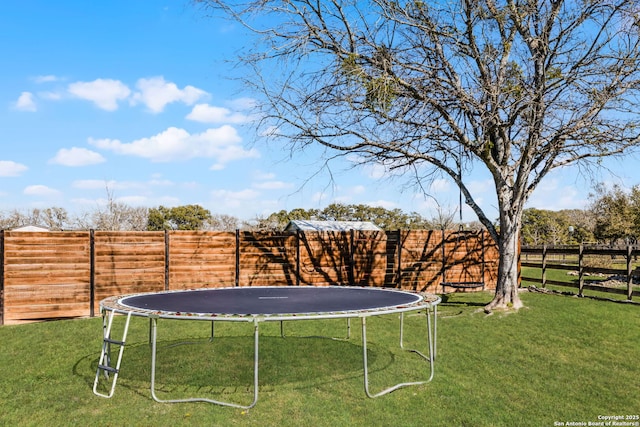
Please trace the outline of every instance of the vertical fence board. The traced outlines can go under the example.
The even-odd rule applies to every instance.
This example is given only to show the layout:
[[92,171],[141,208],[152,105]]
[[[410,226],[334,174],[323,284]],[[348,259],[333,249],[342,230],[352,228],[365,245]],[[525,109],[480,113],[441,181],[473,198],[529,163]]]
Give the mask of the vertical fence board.
[[437,292],[439,285],[442,280],[442,262],[441,253],[442,237],[440,231],[428,230],[401,231],[400,243],[402,250],[402,262],[400,265],[401,287],[404,289],[431,292]]
[[296,237],[295,233],[286,232],[241,232],[239,244],[239,286],[290,286],[296,284],[295,274],[296,270]]
[[4,309],[5,305],[4,298],[4,275],[5,255],[4,244],[5,234],[5,230],[0,230],[0,325],[4,325]]
[[349,273],[351,256],[350,239],[348,233],[337,231],[322,231],[320,232],[306,232],[301,234],[300,270],[301,268],[300,281],[302,285],[320,286],[325,285],[349,285]]
[[103,299],[113,295],[161,291],[165,290],[165,245],[164,232],[129,232],[95,231],[95,285],[96,305]]
[[351,248],[352,255],[353,285],[380,287],[384,286],[386,281],[387,259],[387,234],[382,231],[353,231],[352,250]]
[[4,286],[4,297],[3,306],[5,323],[13,323],[19,321],[69,317],[87,316],[91,313],[89,308],[90,294],[90,259],[89,232],[23,232],[5,231],[3,254],[4,264],[3,278]]
[[219,287],[231,287],[235,285],[236,264],[235,232],[197,231],[184,232],[180,231],[169,231],[169,240],[168,286],[171,290]]

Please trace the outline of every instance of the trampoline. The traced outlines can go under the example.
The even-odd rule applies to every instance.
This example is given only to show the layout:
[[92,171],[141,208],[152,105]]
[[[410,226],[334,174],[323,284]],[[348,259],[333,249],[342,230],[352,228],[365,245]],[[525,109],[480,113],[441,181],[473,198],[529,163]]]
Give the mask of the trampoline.
[[[253,407],[258,401],[259,347],[259,327],[262,322],[280,322],[281,334],[284,338],[283,322],[288,321],[347,318],[347,338],[350,338],[350,319],[361,318],[364,380],[364,389],[367,397],[374,398],[384,395],[400,388],[428,383],[433,379],[437,336],[437,306],[441,300],[435,295],[391,289],[337,286],[286,286],[282,287],[247,287],[217,288],[149,293],[110,297],[101,301],[100,306],[103,319],[103,343],[92,391],[98,396],[109,398],[113,396],[123,356],[131,317],[145,317],[150,319],[151,370],[150,389],[154,401],[166,403],[189,402],[205,402],[246,409]],[[246,322],[253,326],[254,363],[253,368],[253,401],[247,405],[201,397],[174,399],[160,399],[155,392],[158,319],[191,320],[211,321],[212,335],[214,322]],[[380,315],[399,313],[399,343],[401,349],[418,354],[429,366],[428,374],[424,380],[399,383],[376,393],[370,392],[367,352],[366,318]],[[423,311],[426,319],[426,354],[416,349],[404,348],[404,314],[413,311]],[[113,339],[112,334],[113,320],[116,314],[126,315],[121,339]],[[103,377],[109,382],[106,393],[99,390],[99,382]],[[111,346],[118,346],[119,350],[114,365],[111,353]]]

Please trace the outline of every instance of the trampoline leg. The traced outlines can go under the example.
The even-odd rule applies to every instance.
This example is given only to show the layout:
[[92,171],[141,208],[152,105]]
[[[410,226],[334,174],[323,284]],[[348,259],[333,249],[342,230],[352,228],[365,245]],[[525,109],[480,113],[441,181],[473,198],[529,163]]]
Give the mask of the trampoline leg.
[[152,317],[152,333],[151,378],[151,394],[153,399],[160,403],[172,403],[195,402],[206,402],[215,404],[243,409],[250,409],[257,403],[258,397],[258,380],[259,376],[258,371],[259,349],[259,322],[254,320],[254,390],[252,402],[248,405],[243,405],[230,402],[219,401],[207,398],[201,397],[178,399],[161,399],[156,395],[155,388],[156,365],[157,345],[157,317]]
[[437,306],[436,304],[433,308],[433,359],[435,359],[437,354]]
[[403,341],[404,329],[404,313],[401,313],[400,320],[400,346],[403,350],[412,352],[417,354],[430,364],[430,373],[427,380],[411,382],[403,382],[387,388],[373,395],[369,389],[368,365],[367,350],[366,325],[366,317],[361,317],[362,327],[363,360],[364,378],[364,387],[366,395],[370,398],[375,398],[389,393],[403,387],[425,384],[431,381],[434,378],[435,348],[433,341],[431,315],[430,310],[426,310],[426,317],[429,355],[428,356],[417,350],[413,349],[405,349]]
[[425,355],[417,349],[406,349],[403,342],[404,328],[404,313],[401,313],[400,320],[400,348],[407,351],[413,352],[421,356],[423,359],[431,361],[431,360],[435,360],[435,338],[437,331],[435,328],[435,319],[433,322],[433,328],[431,319],[430,310],[426,310],[425,313],[428,335],[428,342],[429,356]]

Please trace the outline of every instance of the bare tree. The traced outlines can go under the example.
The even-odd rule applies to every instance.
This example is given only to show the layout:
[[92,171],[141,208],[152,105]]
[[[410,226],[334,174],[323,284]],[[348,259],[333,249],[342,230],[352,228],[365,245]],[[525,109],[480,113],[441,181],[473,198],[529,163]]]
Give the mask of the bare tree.
[[84,222],[85,227],[101,230],[114,231],[143,231],[147,229],[148,209],[144,207],[133,207],[117,201],[109,187],[106,187],[107,197],[107,202],[104,207],[100,207],[91,214],[91,220],[87,222],[87,217],[78,220],[78,224]]
[[[222,11],[262,36],[239,59],[251,69],[246,81],[262,94],[262,116],[276,138],[286,138],[294,151],[315,143],[331,149],[329,156],[355,156],[363,163],[384,164],[390,172],[400,172],[424,189],[429,180],[444,174],[457,183],[467,203],[498,244],[500,253],[499,271],[495,296],[485,309],[522,307],[517,290],[517,242],[524,205],[533,190],[550,171],[575,163],[587,171],[603,157],[622,154],[638,144],[639,116],[637,107],[640,71],[639,19],[638,1],[621,0],[452,0],[448,1],[346,0],[257,0],[244,3],[221,0],[195,0],[202,5]],[[500,223],[494,224],[470,192],[468,171],[484,167],[493,177]]]
[[213,214],[206,222],[205,229],[209,230],[222,231],[234,231],[238,228],[240,221],[238,218],[230,215],[222,214]]
[[56,207],[42,209],[34,208],[29,211],[20,211],[17,209],[12,210],[6,217],[0,219],[0,229],[10,229],[28,225],[39,226],[46,228],[52,231],[61,231],[70,227],[71,221],[67,212],[64,208]]
[[455,223],[454,219],[455,217],[455,212],[451,211],[450,209],[446,209],[440,206],[438,206],[436,210],[436,214],[433,220],[435,228],[445,230],[453,228]]
[[51,230],[60,231],[69,228],[70,219],[66,209],[58,207],[53,207],[51,208],[47,208],[39,212],[42,223]]

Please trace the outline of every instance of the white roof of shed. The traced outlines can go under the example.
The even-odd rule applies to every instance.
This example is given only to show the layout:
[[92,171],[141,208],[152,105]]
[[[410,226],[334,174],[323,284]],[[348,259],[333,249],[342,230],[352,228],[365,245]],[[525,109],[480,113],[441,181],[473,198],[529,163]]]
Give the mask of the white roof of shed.
[[374,231],[380,231],[381,229],[371,222],[365,221],[329,221],[307,220],[291,220],[285,228],[285,231],[294,231],[298,230],[303,231],[344,231],[351,230]]
[[12,231],[18,231],[37,232],[46,232],[50,231],[50,230],[46,228],[33,225],[27,225],[25,226],[24,226],[12,229]]

